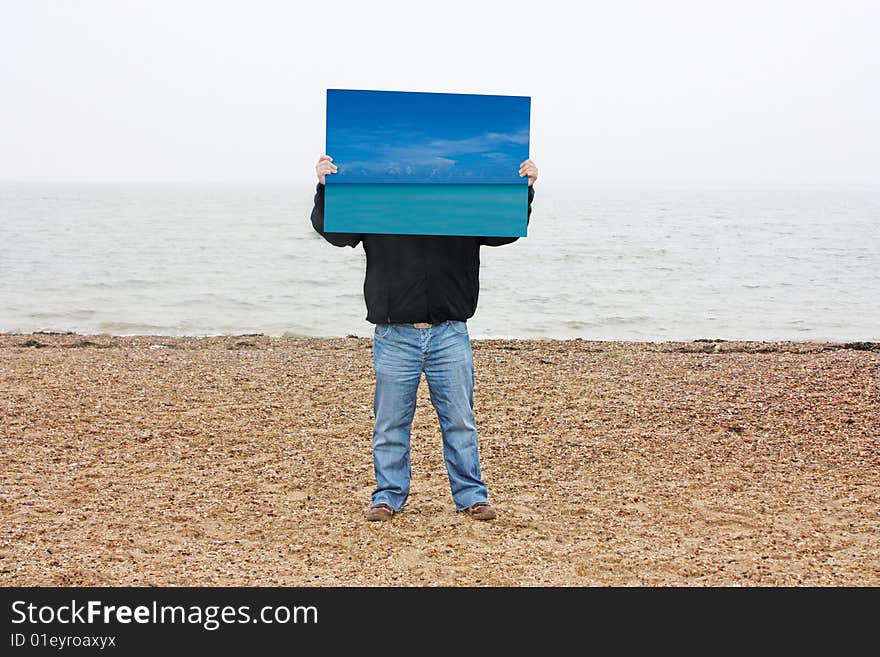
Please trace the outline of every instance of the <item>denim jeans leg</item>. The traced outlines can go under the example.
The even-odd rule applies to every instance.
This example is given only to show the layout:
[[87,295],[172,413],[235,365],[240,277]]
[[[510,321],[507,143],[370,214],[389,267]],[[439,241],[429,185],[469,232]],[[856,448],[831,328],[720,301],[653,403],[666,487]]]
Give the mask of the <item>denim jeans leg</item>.
[[425,365],[431,400],[437,413],[443,438],[444,455],[453,499],[458,510],[464,509],[478,502],[488,501],[487,487],[482,480],[478,449],[478,437],[473,410],[474,368],[473,353],[465,322],[448,322],[433,328]]
[[411,471],[410,454],[410,435],[422,369],[422,356],[418,341],[413,342],[412,337],[386,324],[377,326],[373,341],[374,368],[376,377],[374,402],[373,460],[377,486],[372,494],[372,504],[387,503],[397,512],[405,503],[410,490]]

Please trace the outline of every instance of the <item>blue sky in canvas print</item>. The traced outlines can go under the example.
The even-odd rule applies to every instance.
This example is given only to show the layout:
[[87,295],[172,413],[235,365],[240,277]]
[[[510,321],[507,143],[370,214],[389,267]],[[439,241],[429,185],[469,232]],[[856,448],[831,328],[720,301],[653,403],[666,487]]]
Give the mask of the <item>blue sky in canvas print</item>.
[[527,184],[527,178],[518,176],[518,167],[529,155],[530,97],[482,95],[330,89],[327,93],[327,122],[326,153],[332,156],[339,172],[326,178],[329,184],[356,183]]

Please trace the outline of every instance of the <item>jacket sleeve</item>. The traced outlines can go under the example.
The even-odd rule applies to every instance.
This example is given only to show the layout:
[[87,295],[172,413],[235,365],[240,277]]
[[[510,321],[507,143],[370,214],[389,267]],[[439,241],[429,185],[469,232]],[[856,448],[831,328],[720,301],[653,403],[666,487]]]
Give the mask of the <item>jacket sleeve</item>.
[[361,240],[361,235],[351,233],[329,232],[325,232],[324,225],[325,185],[318,183],[314,200],[314,206],[311,215],[311,222],[314,230],[322,236],[328,242],[336,246],[343,247],[345,246],[356,247]]
[[[520,237],[480,237],[478,242],[482,245],[491,246],[500,246],[512,243],[518,240]],[[535,193],[534,186],[528,186],[527,226],[529,222],[532,209],[532,202]]]

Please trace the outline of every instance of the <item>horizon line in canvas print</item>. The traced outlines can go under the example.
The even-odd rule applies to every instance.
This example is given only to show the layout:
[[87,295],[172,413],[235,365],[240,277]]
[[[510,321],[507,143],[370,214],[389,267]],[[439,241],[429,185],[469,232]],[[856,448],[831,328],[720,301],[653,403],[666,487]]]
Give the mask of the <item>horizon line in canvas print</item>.
[[332,232],[391,234],[520,237],[527,235],[528,178],[519,176],[519,165],[529,157],[530,97],[516,96],[327,89],[326,153],[332,157],[338,172],[325,177],[325,231]]

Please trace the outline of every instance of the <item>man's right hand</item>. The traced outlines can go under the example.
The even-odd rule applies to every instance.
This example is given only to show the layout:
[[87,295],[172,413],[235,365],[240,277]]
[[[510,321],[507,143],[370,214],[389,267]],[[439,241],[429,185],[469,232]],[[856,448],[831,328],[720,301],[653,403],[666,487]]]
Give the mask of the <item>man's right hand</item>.
[[319,159],[316,166],[316,172],[318,180],[322,185],[325,184],[325,176],[329,174],[337,173],[337,167],[332,162],[332,157],[323,154]]

